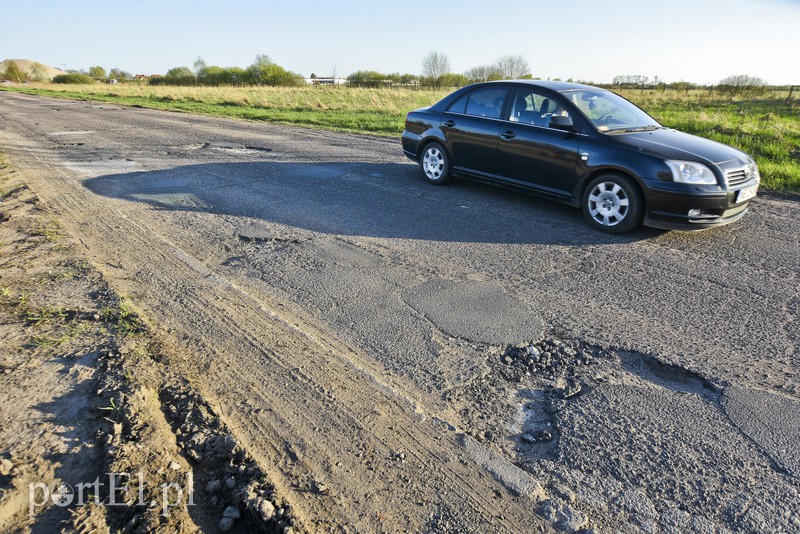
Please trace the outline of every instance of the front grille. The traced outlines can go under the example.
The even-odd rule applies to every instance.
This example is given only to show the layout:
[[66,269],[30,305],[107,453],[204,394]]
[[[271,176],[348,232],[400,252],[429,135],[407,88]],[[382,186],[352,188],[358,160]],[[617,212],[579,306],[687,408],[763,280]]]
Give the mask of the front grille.
[[726,174],[727,183],[729,187],[735,187],[745,183],[749,180],[748,179],[745,169],[738,169],[740,170],[731,171]]

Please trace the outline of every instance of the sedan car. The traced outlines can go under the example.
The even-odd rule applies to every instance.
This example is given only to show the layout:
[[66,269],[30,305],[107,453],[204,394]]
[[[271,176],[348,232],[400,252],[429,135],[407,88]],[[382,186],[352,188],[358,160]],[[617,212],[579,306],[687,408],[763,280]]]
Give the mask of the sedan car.
[[462,88],[432,106],[408,113],[402,139],[404,154],[420,164],[425,179],[432,184],[444,184],[455,175],[536,194],[581,208],[590,226],[609,233],[625,232],[642,224],[663,229],[700,230],[734,222],[747,213],[749,202],[755,197],[761,177],[753,159],[737,149],[663,126],[638,107],[611,91],[587,85],[545,81],[501,81],[476,84]]

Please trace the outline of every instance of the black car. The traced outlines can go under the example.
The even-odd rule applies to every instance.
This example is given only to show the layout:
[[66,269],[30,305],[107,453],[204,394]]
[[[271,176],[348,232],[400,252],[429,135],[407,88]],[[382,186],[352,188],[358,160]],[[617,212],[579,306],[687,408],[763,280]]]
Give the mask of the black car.
[[533,193],[582,208],[588,223],[599,230],[617,234],[643,224],[664,229],[699,230],[730,223],[744,216],[761,180],[756,164],[747,154],[722,144],[665,127],[630,102],[613,92],[587,85],[545,81],[501,81],[476,84],[458,90],[432,106],[408,113],[402,143],[405,154],[420,165],[428,182],[441,185],[455,175]]

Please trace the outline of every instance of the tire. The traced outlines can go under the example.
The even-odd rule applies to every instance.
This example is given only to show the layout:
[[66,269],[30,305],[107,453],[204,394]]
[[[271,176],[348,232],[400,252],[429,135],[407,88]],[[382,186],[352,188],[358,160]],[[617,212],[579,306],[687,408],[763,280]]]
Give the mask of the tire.
[[425,146],[419,160],[423,175],[430,184],[440,185],[447,183],[451,178],[449,157],[444,147],[439,142],[431,142]]
[[615,234],[626,232],[638,227],[642,221],[644,209],[644,201],[639,187],[629,178],[615,174],[605,174],[592,179],[584,190],[582,197],[582,207],[585,218],[592,227],[603,232]]

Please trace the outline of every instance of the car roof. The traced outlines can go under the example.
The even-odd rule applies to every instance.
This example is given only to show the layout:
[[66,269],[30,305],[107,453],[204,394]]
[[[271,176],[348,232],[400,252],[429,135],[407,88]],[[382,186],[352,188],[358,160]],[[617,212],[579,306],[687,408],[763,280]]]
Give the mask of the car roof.
[[431,111],[438,112],[444,111],[451,103],[461,96],[478,88],[485,87],[490,87],[498,84],[507,87],[511,86],[539,88],[556,92],[565,92],[579,90],[585,90],[604,91],[604,89],[593,86],[568,82],[544,80],[497,80],[499,81],[480,82],[463,87],[455,91],[427,109]]
[[507,84],[522,85],[547,89],[559,92],[587,89],[602,90],[602,88],[589,85],[569,82],[545,80],[503,80],[493,81],[476,84],[475,85]]

